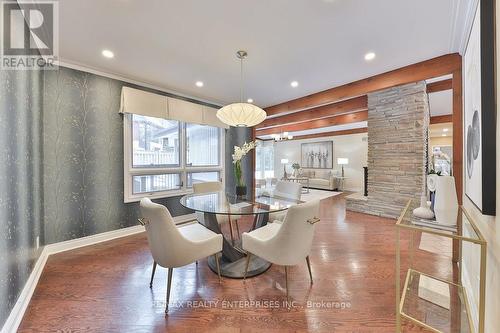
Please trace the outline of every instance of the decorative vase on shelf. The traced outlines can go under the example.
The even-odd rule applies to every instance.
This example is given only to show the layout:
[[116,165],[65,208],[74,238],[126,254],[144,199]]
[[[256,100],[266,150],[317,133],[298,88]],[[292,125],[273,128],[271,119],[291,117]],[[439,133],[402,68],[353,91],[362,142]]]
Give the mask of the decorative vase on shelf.
[[413,210],[413,215],[420,218],[427,219],[432,219],[434,218],[434,214],[432,210],[431,211],[430,206],[428,203],[427,198],[425,195],[421,195],[420,207],[417,208]]
[[434,212],[437,223],[444,225],[450,226],[454,226],[456,225],[458,210],[458,202],[455,185],[455,180],[453,176],[439,176],[435,178],[435,187]]

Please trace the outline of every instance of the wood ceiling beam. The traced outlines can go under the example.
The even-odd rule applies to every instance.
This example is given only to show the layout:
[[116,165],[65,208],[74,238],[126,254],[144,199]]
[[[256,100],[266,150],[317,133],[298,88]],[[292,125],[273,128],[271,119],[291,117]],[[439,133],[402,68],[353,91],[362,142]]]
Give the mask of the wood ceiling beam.
[[314,138],[326,137],[337,136],[347,135],[354,134],[365,133],[369,132],[367,127],[362,127],[364,128],[359,128],[353,129],[334,131],[318,133],[310,134],[308,135],[294,136],[292,140],[300,140]]
[[427,93],[433,93],[442,91],[451,90],[452,88],[452,79],[449,79],[445,80],[434,82],[427,84]]
[[376,91],[400,85],[433,78],[450,74],[461,68],[461,56],[457,53],[442,56],[418,63],[407,66],[391,71],[320,92],[279,104],[265,109],[269,117],[285,113],[295,112],[360,96]]
[[[294,136],[293,140],[297,140],[304,139],[330,136],[346,135],[350,134],[363,133],[369,132],[367,126],[362,128],[351,129],[345,130],[333,131],[318,133],[311,134],[298,136]],[[452,115],[445,115],[441,116],[435,116],[430,118],[430,123],[433,124],[448,123],[452,122]],[[261,136],[270,135],[263,130],[257,130],[256,137]],[[269,134],[278,134],[282,132],[276,131]],[[259,139],[265,141],[270,141],[274,139]]]
[[263,129],[256,129],[256,135],[260,136],[272,134],[278,134],[284,132],[291,132],[314,129],[353,123],[363,121],[367,121],[368,117],[368,111],[361,111],[359,112],[340,115],[326,118],[318,119],[310,121],[291,124],[269,128]]
[[354,98],[306,110],[273,118],[269,118],[257,126],[257,128],[264,128],[276,126],[281,126],[287,124],[308,121],[342,114],[352,112],[367,110],[367,95]]
[[443,115],[441,116],[434,116],[430,118],[430,124],[450,123],[452,122],[452,115]]

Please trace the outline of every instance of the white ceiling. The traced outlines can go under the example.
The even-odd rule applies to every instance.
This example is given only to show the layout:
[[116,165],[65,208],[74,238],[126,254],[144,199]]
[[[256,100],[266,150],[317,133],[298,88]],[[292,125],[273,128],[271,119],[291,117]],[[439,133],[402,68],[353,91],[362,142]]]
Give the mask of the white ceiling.
[[429,98],[429,105],[431,117],[432,116],[448,115],[452,114],[452,105],[453,101],[452,100],[453,96],[452,94],[452,90],[445,90],[447,91],[442,91],[428,94]]
[[[231,102],[239,99],[239,65],[234,53],[240,48],[250,52],[245,67],[246,96],[254,99],[256,104],[265,107],[444,54],[458,51],[461,37],[464,6],[459,4],[469,0],[281,0],[212,0],[208,1],[180,0],[60,0],[60,58],[65,63],[80,65],[135,80],[190,96],[219,103]],[[102,49],[111,49],[115,54],[115,59],[107,59],[101,56]],[[374,61],[366,62],[363,55],[369,51],[377,53]],[[206,83],[202,89],[194,85],[198,79]],[[291,80],[298,80],[298,88],[290,87]]]

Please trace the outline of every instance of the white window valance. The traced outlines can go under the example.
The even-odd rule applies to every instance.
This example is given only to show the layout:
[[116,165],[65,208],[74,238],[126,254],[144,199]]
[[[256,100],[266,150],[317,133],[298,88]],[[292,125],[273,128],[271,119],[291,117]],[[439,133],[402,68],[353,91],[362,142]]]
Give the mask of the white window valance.
[[147,116],[176,120],[189,123],[193,123],[224,128],[228,128],[228,126],[220,121],[216,116],[217,109],[175,98],[148,92],[141,90],[123,86],[121,96],[121,102],[120,113],[126,113],[137,114]]

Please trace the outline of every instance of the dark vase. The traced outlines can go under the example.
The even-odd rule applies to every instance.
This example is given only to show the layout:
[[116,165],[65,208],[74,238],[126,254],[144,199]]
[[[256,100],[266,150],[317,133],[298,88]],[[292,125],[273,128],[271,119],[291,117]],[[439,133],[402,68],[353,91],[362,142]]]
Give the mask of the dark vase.
[[236,193],[237,197],[244,197],[247,193],[247,187],[245,186],[236,186]]

